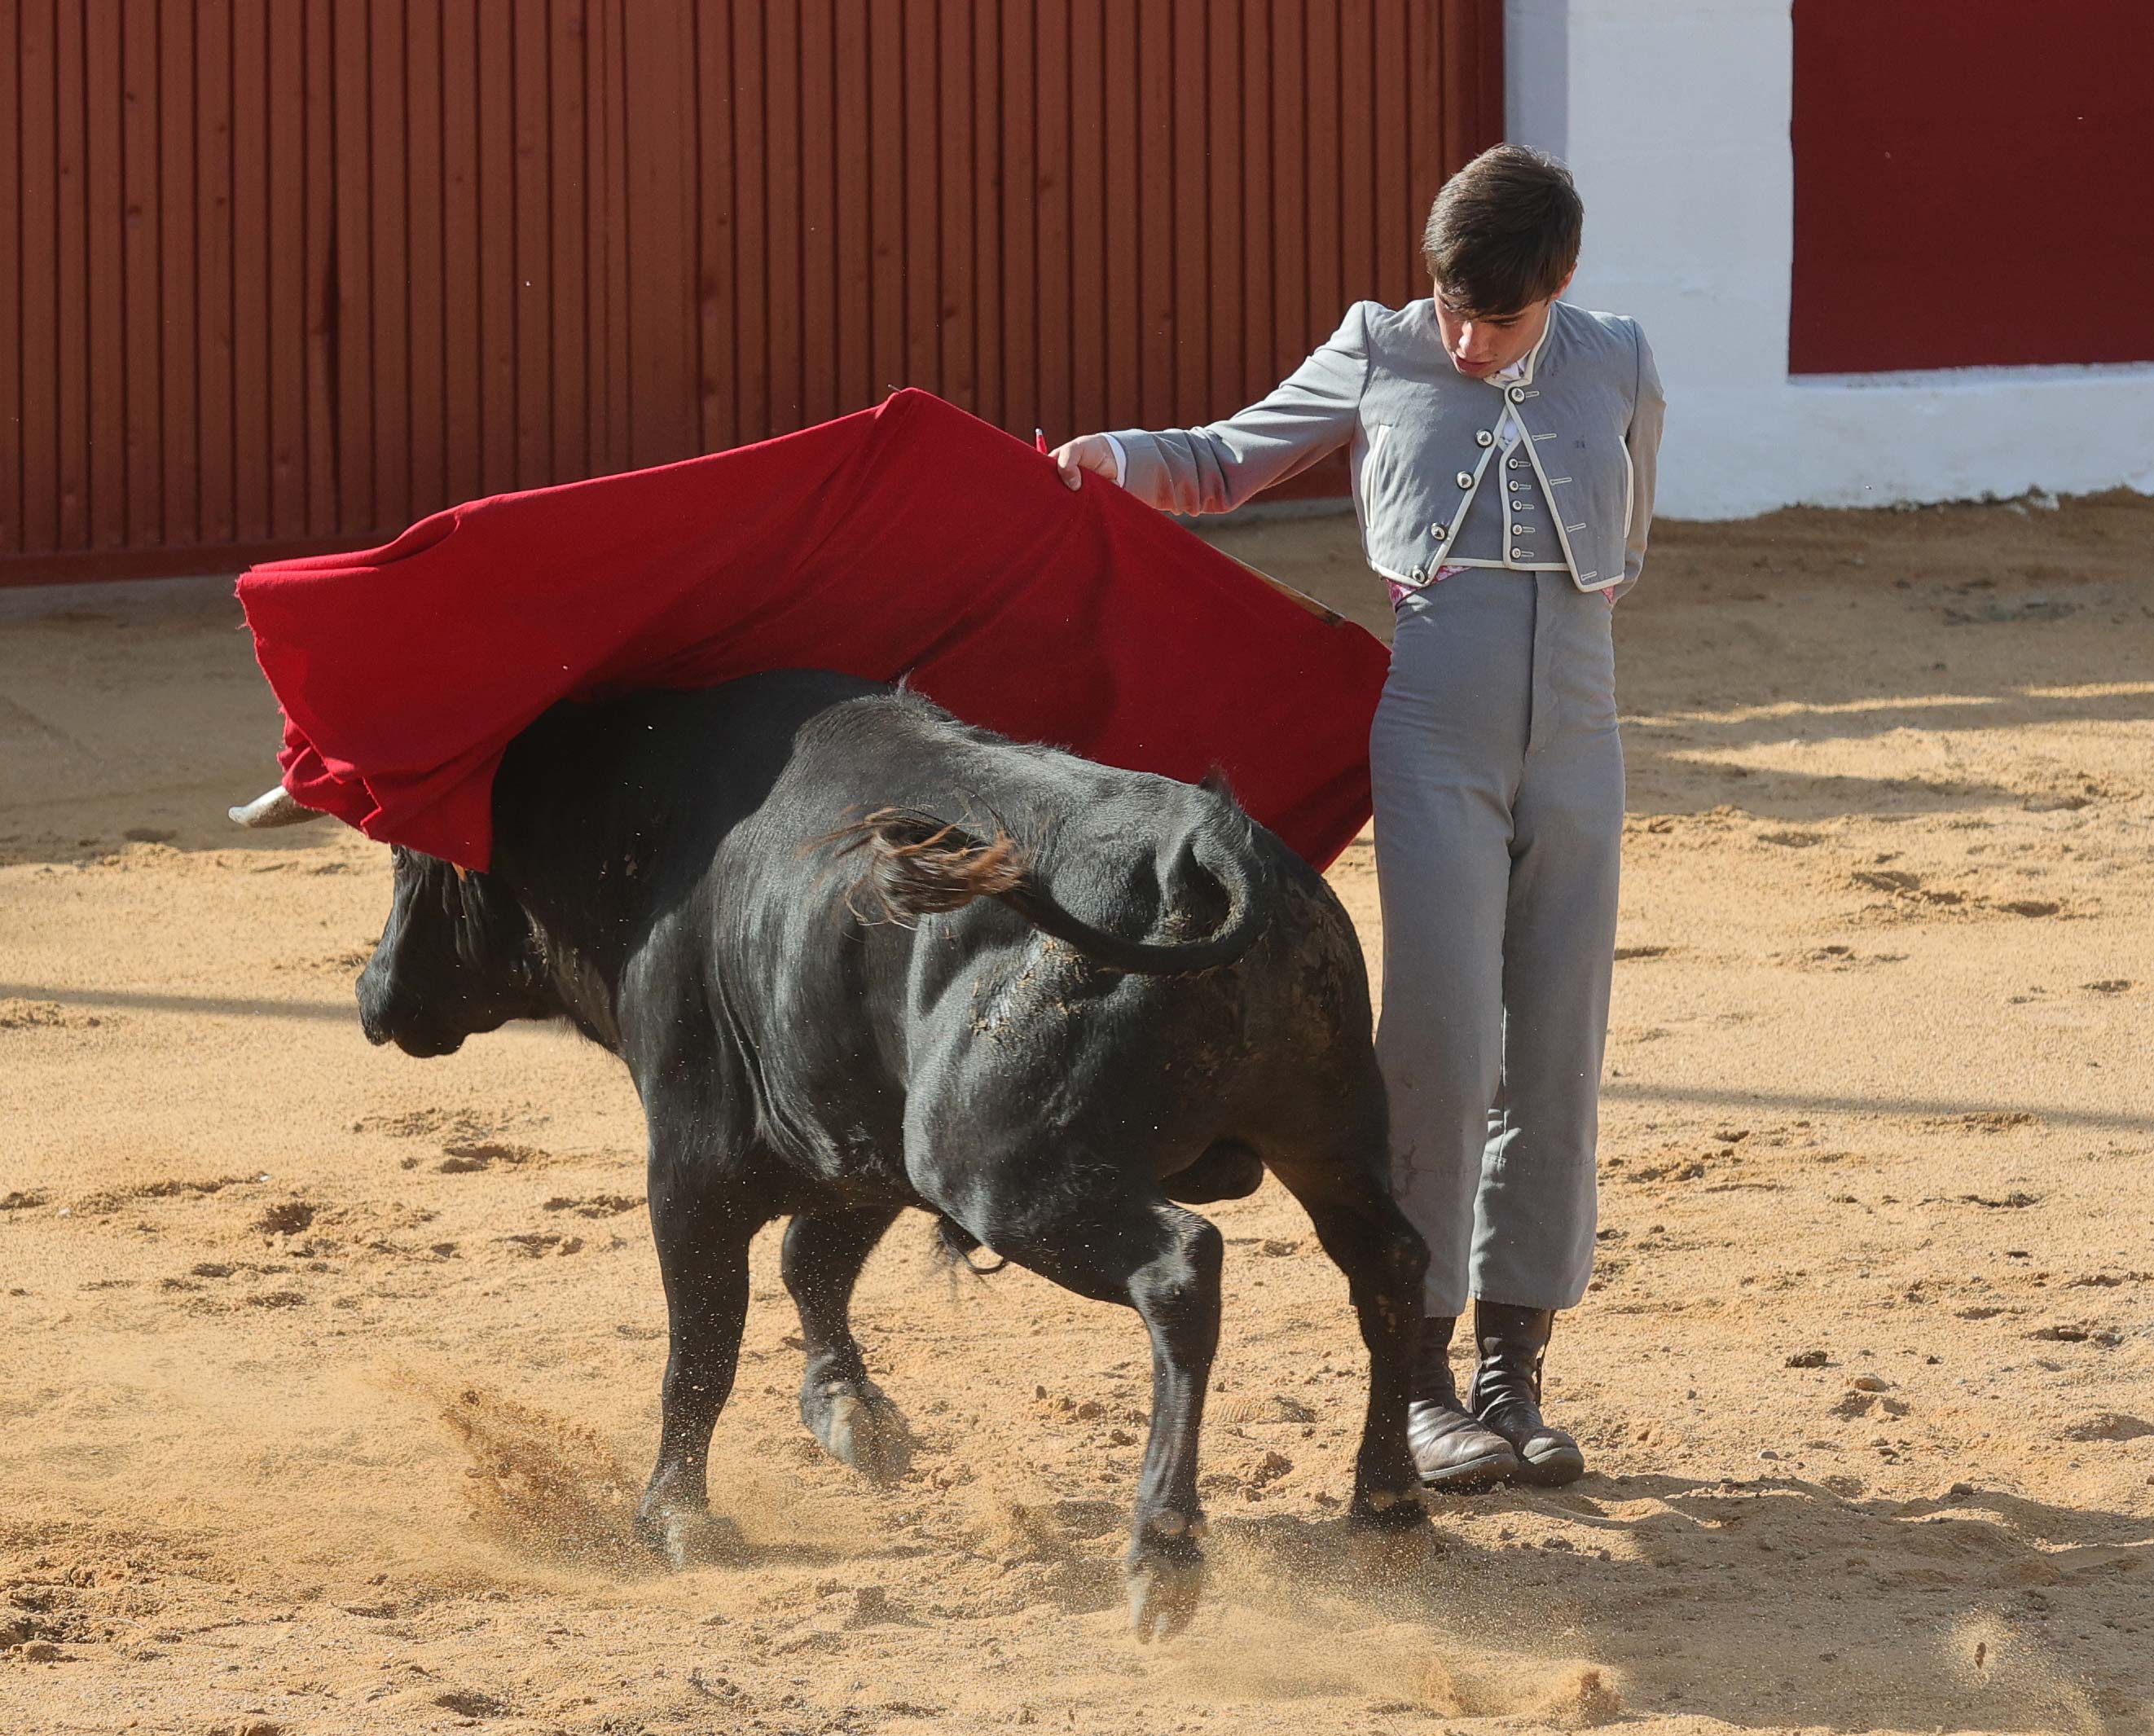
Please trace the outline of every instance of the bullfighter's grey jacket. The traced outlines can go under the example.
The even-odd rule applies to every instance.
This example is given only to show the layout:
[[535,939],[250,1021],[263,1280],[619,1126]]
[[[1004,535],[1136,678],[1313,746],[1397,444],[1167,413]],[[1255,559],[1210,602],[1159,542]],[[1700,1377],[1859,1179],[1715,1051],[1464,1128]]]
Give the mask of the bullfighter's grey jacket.
[[[1266,398],[1228,419],[1190,430],[1115,431],[1124,486],[1157,506],[1190,513],[1227,511],[1350,442],[1354,493],[1367,559],[1377,573],[1397,585],[1423,585],[1442,567],[1566,571],[1579,590],[1621,595],[1635,583],[1642,564],[1651,511],[1664,398],[1651,351],[1636,320],[1553,303],[1546,328],[1515,380],[1499,385],[1461,375],[1446,354],[1432,301],[1421,299],[1396,311],[1370,300],[1355,304],[1333,336]],[[1526,435],[1507,453],[1498,431],[1507,406]]]

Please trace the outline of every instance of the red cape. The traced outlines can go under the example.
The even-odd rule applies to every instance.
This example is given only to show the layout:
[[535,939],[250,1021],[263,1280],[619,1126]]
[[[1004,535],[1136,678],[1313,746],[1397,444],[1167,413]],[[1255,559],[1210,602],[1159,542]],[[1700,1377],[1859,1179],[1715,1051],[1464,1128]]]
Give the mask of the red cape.
[[1388,655],[1369,633],[1298,601],[1118,488],[1093,481],[1072,493],[1038,452],[926,392],[904,390],[869,411],[753,446],[651,469],[477,501],[429,517],[380,549],[258,565],[237,585],[260,661],[284,713],[283,784],[294,797],[380,838],[480,869],[490,856],[492,777],[509,741],[554,702],[650,687],[704,687],[760,670],[806,666],[912,684],[962,717],[1018,738],[1056,743],[1104,763],[1194,781],[1217,763],[1250,812],[1319,867],[1351,840],[1370,812],[1365,741]]

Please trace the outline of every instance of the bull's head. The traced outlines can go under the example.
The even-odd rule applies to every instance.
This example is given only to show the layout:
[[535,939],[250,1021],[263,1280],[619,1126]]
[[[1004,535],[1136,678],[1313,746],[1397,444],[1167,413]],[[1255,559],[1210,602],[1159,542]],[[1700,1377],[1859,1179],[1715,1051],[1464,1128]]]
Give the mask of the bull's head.
[[[400,847],[394,849],[393,901],[389,920],[356,985],[363,1031],[375,1045],[392,1042],[415,1057],[452,1054],[468,1035],[490,1031],[516,1018],[549,1018],[559,1010],[547,993],[544,952],[521,904],[496,877],[465,872],[439,859]],[[278,787],[229,814],[235,823],[254,829],[286,826],[321,817]]]
[[560,1010],[549,993],[544,952],[521,903],[494,875],[462,871],[439,859],[397,846],[394,855],[393,902],[385,928],[357,983],[362,1029],[372,1044],[393,1043],[410,1054],[423,1057],[452,1054],[470,1034],[491,1031],[514,1019],[547,1019]]

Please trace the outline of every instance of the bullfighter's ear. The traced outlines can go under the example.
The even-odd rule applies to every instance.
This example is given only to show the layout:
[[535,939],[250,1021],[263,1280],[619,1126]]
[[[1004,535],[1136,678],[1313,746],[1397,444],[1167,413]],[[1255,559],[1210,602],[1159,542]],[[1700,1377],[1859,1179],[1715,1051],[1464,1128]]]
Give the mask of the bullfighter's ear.
[[469,871],[461,865],[452,863],[452,866],[456,876],[461,883],[467,880]]

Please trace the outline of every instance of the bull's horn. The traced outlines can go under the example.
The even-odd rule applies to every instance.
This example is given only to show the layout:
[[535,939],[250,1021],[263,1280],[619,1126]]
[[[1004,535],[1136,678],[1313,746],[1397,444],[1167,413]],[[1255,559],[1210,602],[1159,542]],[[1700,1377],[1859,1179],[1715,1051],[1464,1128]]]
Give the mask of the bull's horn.
[[229,818],[237,825],[252,829],[267,829],[295,825],[324,817],[320,811],[300,804],[280,784],[245,805],[228,809]]

